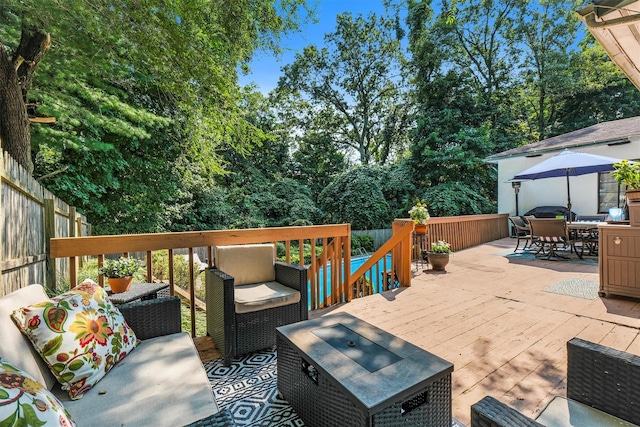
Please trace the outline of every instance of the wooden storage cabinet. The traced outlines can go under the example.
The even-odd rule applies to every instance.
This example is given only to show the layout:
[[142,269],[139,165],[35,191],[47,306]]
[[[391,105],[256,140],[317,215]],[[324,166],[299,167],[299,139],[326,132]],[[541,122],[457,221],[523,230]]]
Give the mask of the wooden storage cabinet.
[[599,256],[600,296],[619,295],[640,298],[640,227],[634,227],[627,225],[600,225],[599,230]]

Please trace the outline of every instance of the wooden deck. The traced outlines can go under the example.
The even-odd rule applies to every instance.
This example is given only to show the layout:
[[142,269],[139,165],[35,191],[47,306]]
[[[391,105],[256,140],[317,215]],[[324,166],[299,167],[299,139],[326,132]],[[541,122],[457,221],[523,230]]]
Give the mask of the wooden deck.
[[453,416],[468,426],[471,405],[486,395],[491,395],[532,417],[555,395],[564,395],[566,383],[566,342],[575,336],[640,355],[640,301],[626,298],[597,298],[592,300],[544,292],[544,288],[568,278],[582,278],[598,281],[598,266],[555,261],[510,259],[503,255],[515,247],[515,240],[508,238],[454,253],[445,275],[417,270],[410,287],[370,296],[331,308],[313,311],[310,316],[315,317],[335,312],[348,312],[453,363]]

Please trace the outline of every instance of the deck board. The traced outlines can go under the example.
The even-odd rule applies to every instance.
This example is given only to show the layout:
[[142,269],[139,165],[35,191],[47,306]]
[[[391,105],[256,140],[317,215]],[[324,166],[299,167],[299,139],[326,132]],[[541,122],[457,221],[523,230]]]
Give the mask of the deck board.
[[507,238],[458,252],[453,255],[445,274],[434,274],[421,268],[413,270],[412,286],[354,300],[350,302],[311,312],[311,318],[338,312],[347,312],[441,357],[453,363],[453,416],[464,423],[469,424],[470,406],[486,395],[491,395],[531,416],[535,416],[553,396],[566,394],[566,342],[575,336],[640,355],[640,305],[638,300],[620,297],[586,299],[544,292],[544,288],[568,278],[580,278],[598,281],[598,266],[555,261],[514,259],[503,256],[515,247],[515,239]]

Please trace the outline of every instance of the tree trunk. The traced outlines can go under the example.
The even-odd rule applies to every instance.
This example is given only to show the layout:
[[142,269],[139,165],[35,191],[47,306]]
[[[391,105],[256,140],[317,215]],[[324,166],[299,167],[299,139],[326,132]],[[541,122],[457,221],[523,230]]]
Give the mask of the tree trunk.
[[35,68],[50,45],[49,35],[33,29],[23,29],[20,45],[15,52],[11,60],[2,43],[0,43],[0,139],[2,143],[2,149],[30,172],[34,169],[31,157],[31,149],[30,128],[26,106],[28,99],[28,92]]

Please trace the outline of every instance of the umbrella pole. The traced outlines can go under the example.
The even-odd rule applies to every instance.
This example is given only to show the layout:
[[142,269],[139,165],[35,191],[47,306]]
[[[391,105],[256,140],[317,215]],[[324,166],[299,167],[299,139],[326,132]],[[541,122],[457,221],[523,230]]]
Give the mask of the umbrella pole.
[[567,190],[567,197],[568,199],[567,203],[568,213],[568,222],[570,223],[572,220],[572,210],[571,212],[572,206],[571,202],[570,189],[570,184],[569,169],[566,170]]

